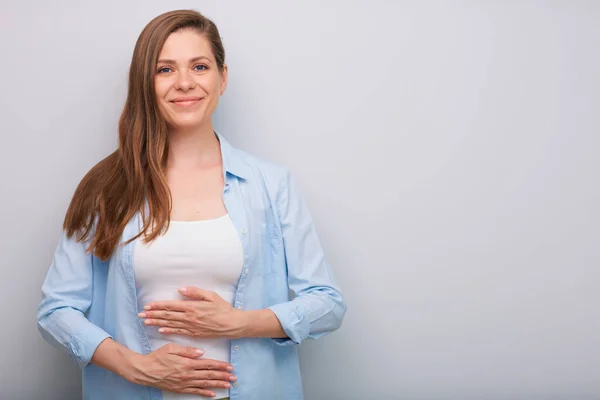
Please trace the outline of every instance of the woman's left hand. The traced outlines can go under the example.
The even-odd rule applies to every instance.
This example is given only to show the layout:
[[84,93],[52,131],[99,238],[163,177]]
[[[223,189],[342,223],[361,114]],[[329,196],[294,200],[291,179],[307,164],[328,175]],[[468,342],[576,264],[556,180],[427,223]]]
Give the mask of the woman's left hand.
[[175,300],[154,302],[147,304],[138,316],[144,319],[145,325],[156,326],[160,327],[159,332],[165,334],[179,334],[197,337],[213,338],[217,337],[224,338],[237,338],[239,334],[240,323],[242,311],[234,309],[231,304],[215,293],[195,287],[184,287],[179,289],[179,293],[191,299],[180,301]]

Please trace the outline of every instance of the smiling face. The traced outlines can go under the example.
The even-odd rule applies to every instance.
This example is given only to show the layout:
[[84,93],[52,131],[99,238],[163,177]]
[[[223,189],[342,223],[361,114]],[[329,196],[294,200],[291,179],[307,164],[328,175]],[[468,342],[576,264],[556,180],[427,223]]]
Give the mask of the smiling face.
[[219,97],[223,94],[227,83],[227,66],[223,65],[223,71],[219,70],[209,40],[194,29],[188,28],[174,32],[168,37],[159,54],[154,81],[156,98],[159,109],[171,129],[182,130],[196,129],[211,123],[211,117],[218,104]]

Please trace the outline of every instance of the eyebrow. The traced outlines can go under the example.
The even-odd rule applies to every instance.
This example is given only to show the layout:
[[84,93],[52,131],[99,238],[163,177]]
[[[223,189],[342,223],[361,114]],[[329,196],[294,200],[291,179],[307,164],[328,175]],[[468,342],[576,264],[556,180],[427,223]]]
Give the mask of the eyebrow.
[[[197,56],[199,57],[195,57],[189,60],[189,63],[193,63],[199,61],[203,59],[209,62],[212,62],[208,57],[204,56]],[[171,64],[175,64],[177,63],[173,60],[167,59],[160,59],[156,62],[158,63]]]

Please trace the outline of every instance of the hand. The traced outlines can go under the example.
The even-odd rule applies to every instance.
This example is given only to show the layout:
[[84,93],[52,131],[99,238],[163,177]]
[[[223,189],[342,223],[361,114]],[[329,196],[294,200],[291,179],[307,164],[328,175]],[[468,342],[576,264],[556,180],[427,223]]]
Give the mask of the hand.
[[180,393],[195,394],[210,397],[214,397],[215,393],[207,389],[214,388],[231,388],[230,382],[237,378],[229,372],[234,369],[230,364],[216,360],[198,359],[203,352],[190,347],[186,347],[174,344],[168,344],[146,355],[137,355],[137,359],[132,364],[134,369],[130,376],[129,380],[140,385],[151,386],[163,390]]
[[193,300],[176,301],[178,300],[154,302],[148,304],[144,307],[145,311],[139,314],[139,318],[145,318],[145,325],[159,326],[159,332],[165,334],[181,334],[195,337],[214,338],[239,338],[243,324],[243,312],[233,308],[231,304],[215,293],[194,287],[179,288],[180,293]]

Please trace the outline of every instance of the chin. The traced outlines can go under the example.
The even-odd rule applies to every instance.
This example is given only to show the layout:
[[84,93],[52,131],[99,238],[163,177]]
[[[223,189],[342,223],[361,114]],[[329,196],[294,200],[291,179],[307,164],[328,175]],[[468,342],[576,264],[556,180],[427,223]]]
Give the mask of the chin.
[[184,119],[175,119],[171,120],[170,125],[174,128],[180,130],[188,130],[198,128],[206,123],[205,119],[201,118],[197,118],[191,119],[186,118]]

